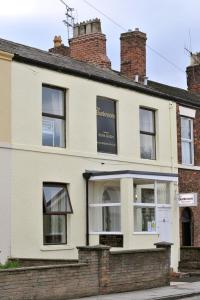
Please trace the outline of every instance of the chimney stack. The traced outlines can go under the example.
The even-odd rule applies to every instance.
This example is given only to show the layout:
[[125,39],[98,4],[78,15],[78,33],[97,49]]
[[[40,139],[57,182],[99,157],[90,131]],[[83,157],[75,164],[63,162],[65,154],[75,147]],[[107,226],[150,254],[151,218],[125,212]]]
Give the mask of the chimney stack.
[[187,76],[187,80],[188,90],[193,92],[200,93],[200,51],[199,53],[193,54],[191,54],[191,62],[190,66],[188,66],[186,70]]
[[65,56],[70,56],[70,51],[69,47],[65,46],[62,42],[62,40],[61,36],[55,36],[53,41],[54,43],[54,48],[49,49],[49,52]]
[[121,42],[121,74],[131,79],[136,80],[137,77],[139,83],[144,83],[146,79],[146,42],[147,38],[145,33],[141,32],[137,27],[134,31],[129,31],[125,33],[122,33],[120,38]]
[[100,19],[94,19],[74,25],[73,38],[69,40],[70,50],[70,57],[82,61],[97,65],[104,68],[111,68],[111,63],[106,53],[106,36],[102,33],[101,28],[101,24]]

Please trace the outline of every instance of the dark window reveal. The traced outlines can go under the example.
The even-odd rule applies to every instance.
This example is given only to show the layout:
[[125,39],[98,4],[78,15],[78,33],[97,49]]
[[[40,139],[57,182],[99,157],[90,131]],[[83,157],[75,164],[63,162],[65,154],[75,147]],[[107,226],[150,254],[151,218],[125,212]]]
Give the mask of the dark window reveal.
[[116,120],[116,101],[102,97],[97,97],[97,151],[100,152],[113,154],[117,154],[117,141]]
[[67,185],[63,184],[55,183],[44,183],[43,188],[43,216],[44,238],[44,244],[67,244],[67,214],[72,213],[72,208],[67,188]]

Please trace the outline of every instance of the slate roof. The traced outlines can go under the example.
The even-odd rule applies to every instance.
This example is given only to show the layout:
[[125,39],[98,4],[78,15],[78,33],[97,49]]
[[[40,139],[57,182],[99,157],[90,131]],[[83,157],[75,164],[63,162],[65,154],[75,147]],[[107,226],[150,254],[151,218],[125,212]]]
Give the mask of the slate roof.
[[135,82],[121,75],[117,72],[112,70],[103,69],[99,67],[67,57],[65,57],[45,51],[31,47],[6,40],[0,38],[0,50],[8,52],[15,55],[14,56],[13,60],[17,61],[22,62],[36,66],[46,68],[57,71],[78,76],[105,83],[128,89],[135,90],[139,92],[148,94],[166,99],[175,101],[181,104],[191,106],[200,107],[200,95],[178,88],[151,81],[148,81],[148,85],[143,85]]

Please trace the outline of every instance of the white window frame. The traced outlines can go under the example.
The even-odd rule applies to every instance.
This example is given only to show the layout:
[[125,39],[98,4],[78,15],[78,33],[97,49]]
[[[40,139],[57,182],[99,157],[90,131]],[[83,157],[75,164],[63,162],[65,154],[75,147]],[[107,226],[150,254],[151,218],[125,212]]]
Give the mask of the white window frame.
[[[184,165],[194,165],[194,144],[193,127],[193,119],[189,117],[185,116],[181,116],[181,123],[182,123],[182,119],[188,119],[190,121],[191,125],[190,128],[191,126],[191,139],[187,139],[182,137],[182,133],[181,136],[181,163]],[[187,143],[190,144],[191,148],[191,155],[192,155],[191,159],[191,163],[184,163],[183,160],[183,149],[182,145],[183,143]],[[182,124],[181,125],[181,132],[182,130]]]
[[[89,203],[89,209],[92,208],[114,207],[120,207],[120,230],[121,228],[121,190],[120,193],[120,202],[112,203]],[[102,186],[96,185],[94,187],[95,191],[94,196],[99,197],[101,197],[102,196],[105,189],[105,188],[112,187],[119,187],[119,191],[120,189],[120,184],[112,183],[107,183],[109,184],[100,185]],[[120,235],[122,234],[121,230],[119,231],[92,231],[90,227],[89,231],[89,235],[90,234],[96,235],[94,234],[101,235],[99,234],[110,235],[114,234],[116,235]]]
[[[133,215],[134,217],[135,207],[144,208],[155,208],[155,216],[156,230],[154,231],[135,231],[135,224],[133,224],[134,228],[133,229],[133,234],[153,234],[158,234],[158,208],[171,208],[171,202],[168,204],[162,204],[158,203],[157,191],[158,181],[156,180],[152,180],[152,184],[154,184],[154,203],[138,203],[134,202],[134,196],[133,199]],[[165,183],[169,183],[169,184],[171,183],[166,181]],[[170,190],[170,185],[169,188]]]

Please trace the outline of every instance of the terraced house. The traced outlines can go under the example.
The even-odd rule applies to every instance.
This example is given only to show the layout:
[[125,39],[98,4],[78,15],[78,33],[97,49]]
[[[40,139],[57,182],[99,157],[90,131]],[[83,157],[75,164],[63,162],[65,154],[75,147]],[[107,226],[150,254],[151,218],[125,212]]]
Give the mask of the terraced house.
[[194,143],[184,144],[184,131],[177,145],[177,105],[178,105],[183,126],[191,126],[194,113],[188,106],[198,106],[199,97],[186,91],[146,80],[146,35],[138,29],[121,34],[121,71],[117,72],[111,69],[111,63],[106,54],[106,37],[101,31],[101,21],[96,19],[91,21],[78,24],[74,27],[74,36],[69,42],[69,47],[63,45],[59,36],[54,38],[54,47],[48,52],[0,39],[0,240],[0,261],[4,262],[8,257],[66,259],[77,258],[77,246],[103,244],[110,245],[113,250],[153,248],[156,242],[164,241],[173,243],[171,255],[171,265],[176,271],[179,259],[179,208],[177,199],[178,191],[178,170],[177,152],[182,144],[182,157],[188,161],[188,146]]

